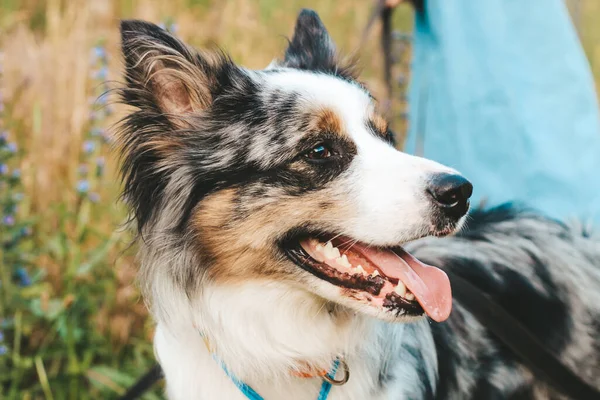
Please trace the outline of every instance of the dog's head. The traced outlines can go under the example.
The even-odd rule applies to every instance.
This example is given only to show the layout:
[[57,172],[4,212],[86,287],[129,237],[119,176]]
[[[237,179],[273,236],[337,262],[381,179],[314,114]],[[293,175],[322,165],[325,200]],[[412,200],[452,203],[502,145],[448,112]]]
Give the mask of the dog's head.
[[455,171],[431,161],[396,151],[386,121],[378,114],[374,97],[353,77],[352,70],[338,63],[333,43],[316,12],[302,10],[284,59],[271,64],[266,70],[255,71],[236,66],[224,53],[200,54],[155,25],[134,20],[121,23],[127,82],[122,92],[124,102],[135,108],[124,120],[118,139],[122,153],[125,194],[147,248],[154,254],[171,254],[160,267],[163,274],[191,296],[204,285],[243,285],[252,282],[275,282],[390,321],[426,313],[436,320],[444,320],[450,312],[451,296],[448,280],[442,271],[422,264],[403,250],[401,244],[424,236],[449,234],[459,227],[468,208],[471,185]]

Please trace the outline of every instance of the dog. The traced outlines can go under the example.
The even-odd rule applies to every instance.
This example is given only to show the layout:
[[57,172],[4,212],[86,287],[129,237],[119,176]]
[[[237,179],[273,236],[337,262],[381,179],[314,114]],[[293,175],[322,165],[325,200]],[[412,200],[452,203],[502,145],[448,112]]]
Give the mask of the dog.
[[141,289],[157,325],[154,341],[156,356],[164,372],[168,399],[246,399],[248,389],[265,399],[330,399],[537,399],[562,398],[552,386],[538,378],[452,295],[446,270],[469,280],[523,324],[579,378],[600,389],[600,239],[587,229],[569,226],[509,205],[469,212],[470,181],[451,168],[395,150],[392,134],[371,93],[359,82],[354,67],[339,57],[331,38],[315,11],[302,10],[284,56],[259,72],[238,66],[222,51],[198,52],[156,25],[140,21],[122,21],[121,30],[126,82],[120,90],[122,102],[131,107],[117,133],[125,198],[138,233]]

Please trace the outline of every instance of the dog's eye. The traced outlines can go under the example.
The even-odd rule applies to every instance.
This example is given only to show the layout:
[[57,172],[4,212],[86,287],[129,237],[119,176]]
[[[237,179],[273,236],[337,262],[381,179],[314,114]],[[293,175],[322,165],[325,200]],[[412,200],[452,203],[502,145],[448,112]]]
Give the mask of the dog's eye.
[[325,145],[324,144],[320,144],[315,146],[306,153],[305,155],[308,159],[315,160],[323,160],[328,158],[331,157],[332,153],[330,149]]

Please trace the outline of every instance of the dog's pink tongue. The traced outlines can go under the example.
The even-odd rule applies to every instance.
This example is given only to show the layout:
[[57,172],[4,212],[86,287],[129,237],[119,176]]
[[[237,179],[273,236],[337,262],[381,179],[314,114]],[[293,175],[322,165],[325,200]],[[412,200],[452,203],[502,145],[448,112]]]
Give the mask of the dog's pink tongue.
[[406,286],[415,296],[417,300],[429,317],[438,322],[442,322],[449,317],[452,306],[452,299],[450,282],[445,272],[437,268],[423,263],[401,248],[397,248],[394,252],[360,245],[358,243],[352,248],[358,250],[374,264],[388,277],[398,279],[403,282]]

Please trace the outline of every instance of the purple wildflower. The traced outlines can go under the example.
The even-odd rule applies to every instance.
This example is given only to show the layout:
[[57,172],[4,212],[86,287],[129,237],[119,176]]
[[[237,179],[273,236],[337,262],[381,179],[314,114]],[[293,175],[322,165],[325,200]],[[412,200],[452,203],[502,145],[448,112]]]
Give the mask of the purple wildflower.
[[95,46],[92,50],[92,62],[94,62],[100,59],[105,59],[107,55],[106,51],[103,46],[97,45],[99,46]]
[[89,154],[92,153],[95,149],[95,143],[91,141],[85,141],[83,145],[83,149],[85,153]]
[[30,286],[32,283],[31,279],[26,269],[22,267],[20,267],[19,269],[18,267],[16,274],[19,279],[21,287],[22,286]]
[[15,220],[14,216],[11,215],[7,215],[3,217],[3,224],[7,226],[10,226],[14,225],[15,221]]
[[82,194],[88,192],[90,187],[89,181],[85,180],[80,180],[77,184],[77,191]]
[[2,345],[1,347],[0,345],[0,356],[4,355],[8,353],[8,348],[6,346]]
[[17,145],[14,143],[8,143],[7,148],[10,153],[16,153],[17,151]]
[[107,79],[108,75],[108,67],[104,65],[97,69],[99,70],[94,71],[93,76],[94,79],[101,80],[103,81]]
[[0,164],[0,175],[6,175],[8,172],[8,166],[5,164]]

